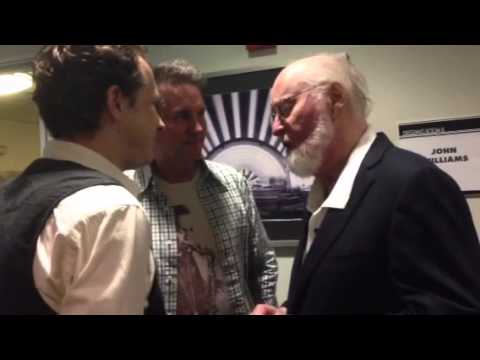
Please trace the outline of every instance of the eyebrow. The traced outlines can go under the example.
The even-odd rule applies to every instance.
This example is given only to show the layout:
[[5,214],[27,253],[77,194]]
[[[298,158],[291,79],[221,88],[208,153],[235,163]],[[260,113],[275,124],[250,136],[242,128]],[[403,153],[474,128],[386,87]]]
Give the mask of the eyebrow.
[[[314,88],[319,87],[325,85],[326,81],[320,81],[316,83],[311,83],[304,81],[298,84],[296,90],[289,93],[281,97],[281,99],[276,102],[272,102],[272,106],[277,106],[281,104],[283,102],[290,99],[290,98],[298,96],[307,91],[313,90]],[[298,91],[298,87],[302,85],[306,87]]]
[[271,105],[272,109],[281,105],[286,101],[290,100],[290,99],[296,95],[295,93],[290,93],[289,95],[285,95],[278,100],[272,103]]
[[297,89],[292,90],[294,91],[291,90],[281,97],[275,104],[279,104],[295,96],[303,91],[303,89],[301,90],[298,89],[301,85],[305,85],[308,88],[309,83],[303,82],[299,84],[296,85]]

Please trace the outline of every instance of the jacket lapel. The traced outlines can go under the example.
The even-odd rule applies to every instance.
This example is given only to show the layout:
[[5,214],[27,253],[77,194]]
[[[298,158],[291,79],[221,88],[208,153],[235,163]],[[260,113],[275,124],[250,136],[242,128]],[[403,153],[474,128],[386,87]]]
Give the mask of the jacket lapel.
[[329,209],[321,226],[321,231],[317,232],[316,237],[302,265],[301,258],[303,257],[304,245],[302,253],[297,253],[295,263],[298,267],[296,270],[295,280],[296,284],[291,287],[296,290],[292,294],[292,305],[303,298],[303,293],[306,289],[314,270],[318,268],[322,263],[332,246],[339,237],[352,218],[361,202],[375,181],[374,177],[371,170],[381,159],[386,150],[393,145],[383,133],[379,133],[367,154],[360,168],[353,186],[351,196],[347,204],[345,209]]
[[290,283],[287,302],[288,305],[288,299],[294,299],[297,286],[299,282],[298,280],[301,272],[303,255],[304,254],[307,241],[308,227],[308,223],[310,218],[312,214],[305,210],[304,220],[305,218],[305,226],[302,239],[300,240],[297,248],[291,273]]

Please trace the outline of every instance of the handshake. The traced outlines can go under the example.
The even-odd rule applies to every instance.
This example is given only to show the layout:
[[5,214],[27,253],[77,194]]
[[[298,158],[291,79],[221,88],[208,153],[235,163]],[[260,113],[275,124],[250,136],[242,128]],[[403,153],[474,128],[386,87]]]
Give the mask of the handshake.
[[250,314],[251,315],[265,315],[269,316],[278,315],[286,315],[287,313],[287,308],[285,307],[276,307],[271,305],[265,304],[258,304]]

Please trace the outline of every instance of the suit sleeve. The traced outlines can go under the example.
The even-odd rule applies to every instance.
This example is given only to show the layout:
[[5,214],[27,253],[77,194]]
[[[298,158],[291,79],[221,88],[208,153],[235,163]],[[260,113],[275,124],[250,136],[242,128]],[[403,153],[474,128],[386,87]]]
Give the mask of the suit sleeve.
[[449,175],[434,167],[428,167],[418,172],[408,183],[401,195],[392,220],[389,250],[391,275],[403,304],[402,314],[443,314],[480,313],[480,246],[467,202],[458,186]]

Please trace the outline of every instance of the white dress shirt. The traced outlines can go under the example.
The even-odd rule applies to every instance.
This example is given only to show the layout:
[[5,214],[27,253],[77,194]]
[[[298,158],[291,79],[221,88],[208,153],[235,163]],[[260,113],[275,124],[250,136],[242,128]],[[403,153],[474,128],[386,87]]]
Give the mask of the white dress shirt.
[[143,314],[149,292],[153,283],[154,265],[151,250],[151,230],[146,214],[136,197],[140,190],[136,184],[127,177],[112,163],[97,153],[80,145],[62,141],[54,140],[48,143],[44,154],[45,158],[75,162],[89,168],[94,169],[119,181],[123,186],[114,185],[89,187],[79,191],[63,199],[54,210],[38,239],[33,268],[34,282],[43,300],[55,311],[60,314]]
[[304,255],[304,259],[308,253],[315,238],[315,230],[321,227],[321,225],[329,208],[344,209],[349,201],[354,181],[358,173],[360,167],[368,151],[376,138],[376,132],[369,126],[362,136],[354,149],[350,155],[346,164],[328,197],[325,200],[325,190],[322,183],[317,178],[313,184],[307,202],[307,209],[313,214],[309,220],[308,233],[308,237]]

